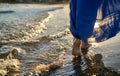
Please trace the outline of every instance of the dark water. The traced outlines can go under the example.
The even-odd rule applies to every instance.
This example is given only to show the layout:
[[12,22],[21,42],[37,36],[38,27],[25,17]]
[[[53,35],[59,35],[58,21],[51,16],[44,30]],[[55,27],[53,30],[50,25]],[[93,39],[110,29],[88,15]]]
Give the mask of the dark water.
[[[64,66],[54,71],[52,71],[50,72],[50,76],[95,76],[93,75],[98,76],[120,76],[120,74],[119,74],[117,69],[115,70],[114,68],[110,68],[109,66],[109,68],[98,63],[102,63],[104,64],[103,60],[102,62],[99,61],[97,64],[97,65],[94,66],[95,68],[88,69],[90,68],[86,69],[86,71],[84,71],[80,68],[84,68],[86,66],[81,67],[82,64],[81,63],[82,59],[81,61],[81,57],[79,57],[75,59],[72,58],[71,53],[72,52],[67,52],[67,56],[66,54],[65,58],[66,56]],[[103,55],[100,54],[96,54],[96,56],[102,55],[101,56]],[[88,68],[90,64],[91,63],[88,63]]]

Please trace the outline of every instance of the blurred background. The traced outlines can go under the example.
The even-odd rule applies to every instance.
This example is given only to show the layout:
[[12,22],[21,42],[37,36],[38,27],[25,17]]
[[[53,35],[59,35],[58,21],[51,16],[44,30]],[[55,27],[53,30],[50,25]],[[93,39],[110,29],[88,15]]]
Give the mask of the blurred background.
[[70,1],[68,0],[0,0],[0,3],[61,3],[62,1],[62,3]]

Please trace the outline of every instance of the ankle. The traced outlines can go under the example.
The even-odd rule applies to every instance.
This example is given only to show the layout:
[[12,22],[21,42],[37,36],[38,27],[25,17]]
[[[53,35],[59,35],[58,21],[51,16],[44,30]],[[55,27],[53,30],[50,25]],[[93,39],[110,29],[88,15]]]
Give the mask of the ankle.
[[81,48],[88,48],[88,44],[89,46],[88,42],[83,42],[82,40]]
[[80,47],[81,41],[80,39],[74,38],[73,45],[75,47]]

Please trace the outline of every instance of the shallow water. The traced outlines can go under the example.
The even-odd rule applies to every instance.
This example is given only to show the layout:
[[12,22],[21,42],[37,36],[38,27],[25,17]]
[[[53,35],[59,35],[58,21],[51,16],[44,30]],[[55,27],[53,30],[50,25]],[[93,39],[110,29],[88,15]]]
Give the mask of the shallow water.
[[[0,15],[0,21],[3,22],[11,22],[16,23],[16,22],[20,23],[18,22],[22,23],[31,22],[38,21],[43,14],[44,16],[44,13],[51,10],[51,11],[56,9],[57,7],[52,6],[48,5],[50,6],[45,5],[47,6],[43,5],[41,5],[37,4],[39,5],[35,4],[37,5],[33,4],[0,4],[0,13],[1,11]],[[7,11],[5,12],[7,13],[3,12],[2,14],[2,11]]]
[[[34,5],[26,4],[1,4],[0,7],[0,13],[1,11],[0,16],[0,41],[5,41],[16,40],[14,41],[19,40],[30,40],[34,36],[38,36],[38,34],[42,33],[44,29],[46,29],[45,25],[42,23],[43,19],[48,17],[50,14],[49,15],[48,11],[53,11],[57,9],[60,9],[61,7],[54,6],[48,5],[50,6],[46,5],[41,5],[37,4],[39,5],[32,4]],[[9,11],[14,11],[12,12]]]
[[[72,62],[71,50],[72,44],[72,34],[71,36],[69,29],[68,31],[69,25],[69,11],[68,6],[64,5],[60,6],[56,5],[52,5],[26,4],[0,4],[0,8],[2,11],[6,11],[7,13],[0,13],[0,36],[1,42],[0,55],[0,59],[2,59],[0,64],[2,64],[6,63],[5,67],[9,63],[7,62],[11,63],[7,68],[9,67],[10,74],[8,71],[8,75],[16,76],[12,74],[19,74],[21,75],[19,76],[24,76],[25,74],[29,75],[46,76],[44,75],[51,76],[78,76],[83,73],[81,73],[79,58],[78,61]],[[97,44],[95,45],[99,45],[91,49],[93,50],[95,54],[100,53],[103,55],[103,60],[105,64],[105,66],[114,68],[118,69],[120,68],[119,61],[119,40],[119,33],[118,36],[112,39],[102,43]],[[0,68],[0,74],[2,70],[6,71],[6,68],[1,67]],[[7,12],[8,11],[15,11],[13,12]],[[60,8],[64,6],[64,9]],[[48,71],[50,70],[55,70],[53,71]],[[50,11],[50,13],[46,12]],[[45,23],[44,19],[46,19]],[[13,65],[11,64],[16,63]]]

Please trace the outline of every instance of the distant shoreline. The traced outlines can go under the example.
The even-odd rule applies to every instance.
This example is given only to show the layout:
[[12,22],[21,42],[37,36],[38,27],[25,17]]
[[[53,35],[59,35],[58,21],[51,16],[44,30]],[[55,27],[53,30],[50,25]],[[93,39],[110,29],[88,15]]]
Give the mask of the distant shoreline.
[[0,3],[4,3],[15,4],[20,4],[18,3],[27,4],[68,4],[69,2],[69,0],[65,0],[57,1],[51,1],[53,0],[50,1],[46,0],[48,1],[45,0],[41,1],[43,0],[39,1],[34,2],[36,1],[28,1],[30,0],[26,1],[22,2],[24,1],[19,2],[21,1],[0,1]]

